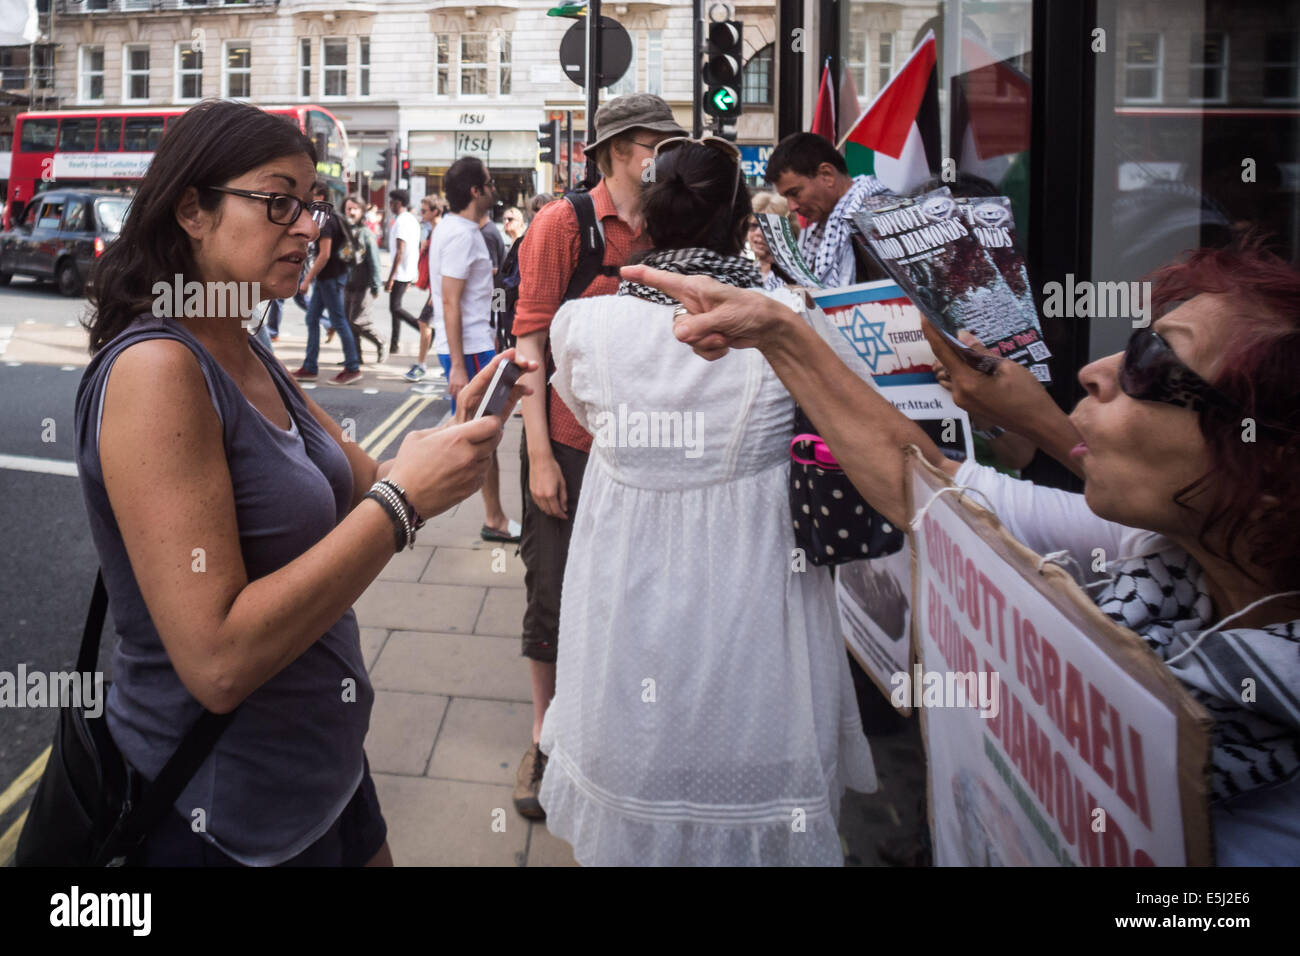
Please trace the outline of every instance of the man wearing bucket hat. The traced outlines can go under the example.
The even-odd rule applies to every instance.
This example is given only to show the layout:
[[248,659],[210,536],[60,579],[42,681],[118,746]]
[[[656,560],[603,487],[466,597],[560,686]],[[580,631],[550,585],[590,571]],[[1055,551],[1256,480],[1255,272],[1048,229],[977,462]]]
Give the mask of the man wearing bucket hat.
[[[651,168],[656,144],[669,137],[687,135],[664,100],[652,94],[631,94],[612,99],[596,111],[593,136],[585,146],[587,162],[594,162],[603,176],[589,193],[574,193],[541,209],[519,243],[519,296],[513,324],[519,354],[545,365],[550,324],[561,303],[573,297],[614,294],[619,284],[618,269],[637,253],[651,248],[641,218],[641,196],[645,169]],[[517,810],[525,817],[542,820],[545,815],[537,796],[546,760],[537,747],[544,715],[554,692],[561,587],[574,514],[592,438],[556,394],[546,387],[546,372],[542,368],[520,379],[535,390],[523,403],[524,437],[521,447],[521,480],[524,506],[521,554],[525,565],[526,609],[523,621],[523,655],[530,659],[534,719],[532,742],[519,767],[514,798]]]

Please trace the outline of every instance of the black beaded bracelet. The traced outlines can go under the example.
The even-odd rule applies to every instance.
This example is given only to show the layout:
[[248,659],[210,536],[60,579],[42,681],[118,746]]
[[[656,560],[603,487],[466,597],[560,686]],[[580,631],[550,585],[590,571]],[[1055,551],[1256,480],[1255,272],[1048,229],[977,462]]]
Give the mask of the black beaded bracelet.
[[393,505],[379,493],[372,490],[363,497],[376,501],[388,515],[394,526],[395,538],[395,553],[400,553],[406,546],[406,534],[405,525],[399,517]]

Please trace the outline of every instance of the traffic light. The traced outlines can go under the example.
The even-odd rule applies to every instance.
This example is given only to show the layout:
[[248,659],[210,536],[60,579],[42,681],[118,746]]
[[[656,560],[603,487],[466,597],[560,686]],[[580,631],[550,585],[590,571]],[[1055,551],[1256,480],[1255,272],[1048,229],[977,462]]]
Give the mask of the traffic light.
[[388,181],[391,175],[393,154],[393,148],[390,146],[382,151],[373,174],[373,178],[379,180]]
[[738,116],[741,111],[740,79],[743,56],[743,24],[738,21],[727,20],[708,23],[707,46],[703,77],[706,88],[702,105],[704,112],[712,116],[725,118]]
[[401,178],[404,180],[409,180],[411,172],[411,163],[409,159],[403,159],[401,162]]
[[538,125],[538,145],[540,153],[540,163],[556,164],[558,158],[558,146],[560,134],[560,122],[557,118]]

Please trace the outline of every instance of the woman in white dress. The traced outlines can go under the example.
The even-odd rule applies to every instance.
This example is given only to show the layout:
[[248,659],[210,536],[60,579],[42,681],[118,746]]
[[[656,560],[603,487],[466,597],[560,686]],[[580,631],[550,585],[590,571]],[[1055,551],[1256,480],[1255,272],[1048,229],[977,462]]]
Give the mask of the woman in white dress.
[[[572,843],[577,860],[588,865],[843,865],[837,812],[844,787],[873,793],[877,783],[855,698],[827,571],[796,560],[787,486],[794,403],[759,352],[744,352],[710,364],[673,336],[674,301],[653,289],[624,282],[618,295],[572,300],[558,312],[550,331],[556,371],[551,384],[594,436],[564,578],[556,691],[543,725],[540,747],[549,757],[539,796],[551,831]],[[671,141],[659,154],[643,208],[656,251],[642,260],[664,270],[707,274],[738,287],[762,285],[753,263],[740,256],[750,207],[733,147]]]

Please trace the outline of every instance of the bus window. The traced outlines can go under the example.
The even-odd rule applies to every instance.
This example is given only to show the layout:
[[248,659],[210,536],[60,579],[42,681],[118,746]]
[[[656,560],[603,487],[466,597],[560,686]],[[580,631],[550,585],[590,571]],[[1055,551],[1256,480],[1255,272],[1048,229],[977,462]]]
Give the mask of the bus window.
[[64,119],[59,130],[57,151],[94,151],[96,135],[96,118],[75,118],[73,119]]
[[24,120],[20,140],[19,150],[25,152],[44,152],[53,151],[56,142],[58,126],[58,120],[53,118],[45,119],[33,119],[29,118]]
[[120,117],[105,117],[100,120],[98,136],[98,151],[118,151],[121,145],[122,121]]
[[163,117],[129,117],[125,118],[124,147],[125,151],[155,151],[162,136],[164,123]]

